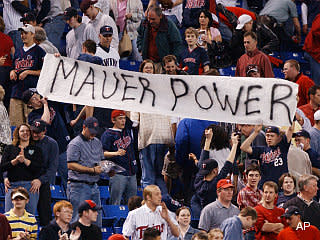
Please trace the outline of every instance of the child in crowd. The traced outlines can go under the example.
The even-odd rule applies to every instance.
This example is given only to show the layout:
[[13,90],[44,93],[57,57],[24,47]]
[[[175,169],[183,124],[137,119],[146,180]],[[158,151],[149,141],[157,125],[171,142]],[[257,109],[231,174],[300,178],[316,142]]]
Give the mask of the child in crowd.
[[187,73],[191,75],[199,75],[205,72],[209,71],[209,67],[210,61],[207,52],[202,48],[197,46],[197,40],[199,35],[198,31],[194,28],[191,27],[185,30],[185,39],[187,43],[188,47],[182,51],[182,52],[180,56],[181,64],[183,68],[187,67]]
[[223,240],[223,232],[218,228],[213,228],[215,229],[211,229],[208,234],[208,236],[209,240]]

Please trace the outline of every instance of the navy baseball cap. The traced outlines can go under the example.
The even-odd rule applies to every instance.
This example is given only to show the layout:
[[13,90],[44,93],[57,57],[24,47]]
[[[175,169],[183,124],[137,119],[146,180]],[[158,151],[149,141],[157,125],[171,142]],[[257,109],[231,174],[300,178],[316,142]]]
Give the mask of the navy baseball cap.
[[311,139],[311,137],[309,133],[305,130],[301,130],[295,133],[293,133],[293,137],[303,137]]
[[32,12],[26,12],[28,13],[24,13],[22,18],[20,18],[20,22],[24,22],[35,21],[36,19],[36,17],[34,13]]
[[37,90],[35,88],[31,88],[23,92],[22,99],[22,101],[26,104],[28,104],[32,96],[37,93]]
[[265,132],[268,133],[275,133],[279,135],[280,133],[280,129],[278,127],[274,126],[270,126],[266,128]]
[[76,9],[72,7],[68,7],[70,8],[65,9],[63,16],[64,20],[70,20],[71,16],[72,17],[78,16],[78,13]]
[[46,124],[47,126],[46,122],[40,119],[37,119],[33,121],[30,127],[30,129],[36,133],[38,133],[42,132],[46,130]]
[[285,209],[285,212],[281,217],[289,218],[290,217],[293,215],[301,215],[301,213],[298,207],[294,206],[289,206],[289,207]]
[[106,26],[102,26],[100,29],[100,34],[104,36],[108,35],[112,35],[113,33],[113,28],[111,26],[105,25]]
[[199,174],[203,175],[207,175],[208,174],[214,169],[218,167],[218,164],[216,160],[212,159],[208,159],[204,160],[200,167]]
[[96,135],[98,133],[99,129],[99,125],[98,120],[94,117],[90,117],[88,118],[84,121],[83,125],[88,128],[91,134],[95,134]]
[[173,199],[169,194],[166,194],[162,196],[162,200],[166,205],[168,209],[172,212],[176,212],[176,210],[180,208],[181,206],[182,208],[182,204],[179,202]]
[[80,8],[83,13],[92,5],[96,4],[98,1],[99,0],[82,0],[80,6]]
[[96,203],[94,201],[90,200],[86,200],[84,201],[80,204],[80,205],[78,209],[78,213],[82,213],[84,211],[89,210],[96,211],[101,210],[101,207],[98,207]]

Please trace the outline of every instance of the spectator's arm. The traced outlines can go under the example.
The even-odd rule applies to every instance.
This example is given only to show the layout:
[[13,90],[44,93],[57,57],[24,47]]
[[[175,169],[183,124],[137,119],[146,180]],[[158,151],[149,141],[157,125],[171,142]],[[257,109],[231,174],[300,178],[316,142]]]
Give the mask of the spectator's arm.
[[301,29],[298,17],[294,17],[293,19],[292,17],[294,27],[295,29],[297,40],[299,44],[301,40]]
[[258,135],[260,132],[262,128],[262,125],[256,125],[254,131],[255,132],[252,132],[250,136],[243,142],[240,148],[243,151],[247,153],[252,154],[253,151],[251,145],[254,140]]
[[302,23],[303,27],[302,27],[304,35],[305,34],[307,34],[308,26],[307,18],[308,16],[308,9],[306,3],[302,3],[301,6],[301,11]]
[[286,132],[287,142],[289,143],[291,141],[293,133],[295,126],[295,121],[293,121],[292,125],[288,128]]
[[49,166],[45,173],[39,177],[39,180],[42,182],[40,183],[49,182],[50,176],[55,176],[56,173],[58,168],[59,162],[59,148],[57,143],[55,141],[55,144],[52,144],[52,148],[49,155],[50,156],[49,165]]
[[22,4],[21,1],[13,1],[11,4],[14,9],[22,16],[25,12],[26,13],[30,11],[30,9]]
[[40,24],[43,19],[47,16],[50,11],[50,0],[43,0],[41,4],[41,8],[36,18],[37,24]]
[[50,112],[47,100],[46,98],[42,98],[41,100],[43,104],[43,113],[41,117],[41,120],[45,121],[48,125],[51,125],[50,114]]
[[263,36],[266,36],[264,37],[270,40],[263,46],[262,47],[262,51],[267,54],[268,54],[278,49],[280,43],[279,39],[275,33],[273,31],[263,24],[261,24],[261,31]]
[[283,229],[284,225],[281,223],[273,223],[265,222],[262,227],[261,230],[261,231],[266,232],[271,232],[278,233]]
[[83,166],[75,162],[69,162],[67,165],[69,170],[78,171],[76,172],[85,173],[93,174],[95,173],[95,169],[93,168]]

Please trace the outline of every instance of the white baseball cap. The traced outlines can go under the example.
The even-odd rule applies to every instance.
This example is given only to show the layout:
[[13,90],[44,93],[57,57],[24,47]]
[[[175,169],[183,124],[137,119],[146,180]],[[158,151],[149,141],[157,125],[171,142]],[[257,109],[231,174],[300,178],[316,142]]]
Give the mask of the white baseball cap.
[[238,19],[238,23],[236,27],[237,30],[242,29],[246,23],[250,22],[251,20],[252,22],[252,17],[246,14],[242,14]]
[[21,31],[21,30],[25,32],[30,32],[35,33],[35,29],[34,26],[33,26],[29,24],[25,24],[25,25],[17,30]]
[[17,193],[14,193],[11,199],[14,200],[17,196],[18,198],[18,196],[23,198],[27,200],[27,198],[24,194],[20,192],[15,192]]
[[314,114],[314,120],[316,120],[316,121],[320,120],[320,110],[317,110]]

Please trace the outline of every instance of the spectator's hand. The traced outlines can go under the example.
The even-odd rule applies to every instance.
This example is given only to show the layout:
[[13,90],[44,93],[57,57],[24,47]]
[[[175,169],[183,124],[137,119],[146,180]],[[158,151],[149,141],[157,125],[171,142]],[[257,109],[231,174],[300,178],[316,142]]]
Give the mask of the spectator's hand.
[[44,97],[40,99],[40,102],[44,105],[48,105],[47,99],[48,101],[47,97]]
[[278,227],[274,232],[277,234],[279,234],[282,229],[283,231],[284,225],[282,223],[278,223]]
[[25,159],[24,155],[24,151],[22,148],[19,154],[16,158],[20,163],[23,163]]
[[126,19],[131,19],[132,17],[132,13],[127,13],[125,16]]
[[68,235],[69,234],[65,233],[61,235],[61,234],[62,233],[60,229],[58,233],[59,239],[60,240],[69,240]]
[[19,239],[24,240],[29,240],[30,239],[30,235],[28,231],[26,229],[25,232],[20,232],[19,235]]
[[11,187],[10,182],[8,178],[5,178],[4,180],[5,192],[8,193],[8,189],[12,188]]
[[19,80],[24,80],[29,74],[29,70],[24,70],[26,71],[21,72],[19,76]]
[[61,57],[60,53],[54,53],[54,56],[57,57]]
[[165,203],[163,202],[161,202],[161,205],[162,209],[160,213],[161,217],[165,220],[168,221],[169,219],[168,209],[167,208]]
[[111,177],[112,177],[117,173],[113,170],[112,169],[109,173],[108,171],[108,176]]
[[262,124],[258,124],[260,125],[255,125],[254,130],[256,133],[260,133],[260,132],[262,129]]
[[17,79],[17,75],[15,71],[16,70],[12,70],[11,72],[10,70],[10,80],[16,81]]
[[41,186],[41,181],[38,179],[34,179],[31,183],[31,187],[29,191],[32,193],[39,193],[39,190]]
[[196,166],[198,162],[198,160],[195,154],[193,153],[189,153],[189,160],[193,161],[195,164]]
[[239,143],[239,135],[237,135],[234,131],[231,136],[232,145],[235,144],[235,145]]
[[210,129],[206,129],[205,132],[206,139],[209,140],[210,139],[211,141],[213,134],[211,127]]
[[126,154],[126,150],[122,149],[118,149],[117,154],[119,156],[124,156]]
[[76,227],[76,230],[73,230],[70,235],[70,240],[78,240],[81,235],[81,231],[79,227]]
[[95,166],[94,169],[95,174],[97,175],[101,174],[102,171],[101,166]]
[[6,59],[6,57],[5,56],[1,56],[0,59],[0,66],[4,65],[4,63]]
[[308,26],[306,23],[304,26],[303,24],[302,30],[305,35],[307,35],[308,31]]

